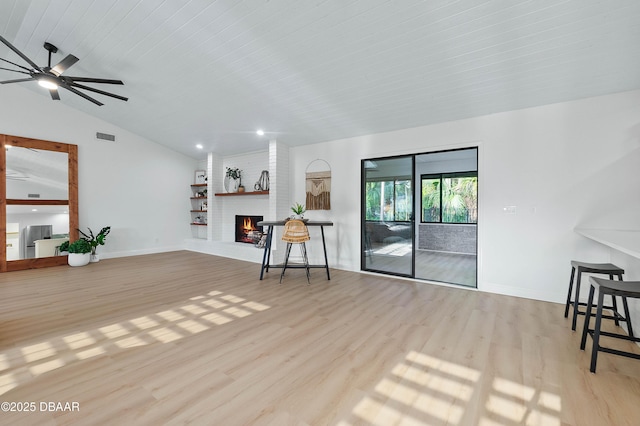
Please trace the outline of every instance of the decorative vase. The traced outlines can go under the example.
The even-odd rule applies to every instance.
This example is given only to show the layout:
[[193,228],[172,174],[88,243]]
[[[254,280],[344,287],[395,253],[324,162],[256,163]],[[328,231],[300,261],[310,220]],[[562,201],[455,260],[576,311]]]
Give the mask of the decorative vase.
[[99,262],[100,259],[98,254],[91,254],[90,257],[90,263],[94,263]]
[[240,184],[240,180],[238,179],[234,179],[227,176],[226,176],[224,181],[224,185],[225,189],[228,193],[233,193],[238,192],[238,188]]
[[75,267],[78,266],[83,266],[87,265],[90,261],[90,257],[91,257],[90,253],[70,253],[68,256],[68,262],[69,266]]

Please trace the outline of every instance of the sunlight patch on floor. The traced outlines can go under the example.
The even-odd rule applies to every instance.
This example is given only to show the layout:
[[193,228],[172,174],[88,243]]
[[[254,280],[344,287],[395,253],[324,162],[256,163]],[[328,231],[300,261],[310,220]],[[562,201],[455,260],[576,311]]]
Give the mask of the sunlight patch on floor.
[[493,417],[500,417],[505,419],[510,422],[517,424],[542,424],[551,426],[562,425],[559,417],[561,410],[561,399],[559,395],[544,391],[539,391],[531,387],[502,378],[494,378],[492,385],[492,393],[486,404],[486,409],[491,413]]
[[400,256],[399,257],[407,255],[412,252],[412,245],[405,242],[401,242],[397,243],[394,243],[383,246],[372,251],[374,254],[379,255]]
[[82,332],[71,335],[63,337],[64,342],[68,345],[70,349],[76,349],[92,345],[96,342],[96,339],[86,332]]
[[[561,399],[559,395],[546,391],[542,391],[504,378],[498,377],[492,380],[490,394],[486,401],[477,401],[480,390],[490,384],[483,380],[483,372],[472,368],[415,351],[410,351],[404,360],[393,367],[387,376],[378,381],[369,395],[362,398],[352,411],[353,422],[343,420],[338,424],[345,426],[363,423],[378,426],[385,426],[390,424],[443,425],[463,425],[470,421],[480,426],[527,424],[561,425]],[[473,412],[466,411],[473,408]]]
[[207,294],[192,297],[183,305],[176,306],[153,314],[149,314],[90,330],[84,330],[20,348],[11,348],[0,354],[0,395],[40,375],[77,361],[112,353],[129,348],[147,345],[157,342],[168,343],[203,332],[214,327],[267,310],[270,306],[242,298],[232,294],[224,294],[218,291],[212,291]]

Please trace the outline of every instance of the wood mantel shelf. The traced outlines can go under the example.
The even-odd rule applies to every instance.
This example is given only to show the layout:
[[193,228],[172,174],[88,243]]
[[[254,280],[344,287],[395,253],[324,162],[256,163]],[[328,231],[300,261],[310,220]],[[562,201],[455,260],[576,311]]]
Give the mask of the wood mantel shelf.
[[215,196],[236,196],[257,195],[268,195],[270,191],[266,190],[268,191],[260,191],[244,192],[224,193],[215,193]]

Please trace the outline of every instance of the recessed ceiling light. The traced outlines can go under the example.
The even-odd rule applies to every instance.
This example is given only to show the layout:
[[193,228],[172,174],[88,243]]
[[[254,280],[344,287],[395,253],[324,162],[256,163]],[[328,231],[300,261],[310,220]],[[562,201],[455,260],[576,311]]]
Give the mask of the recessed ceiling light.
[[202,144],[197,144],[196,147],[198,149],[202,149],[204,148]]
[[256,132],[257,135],[262,136],[266,133],[261,129],[258,129]]
[[38,211],[38,210],[34,208],[33,210],[32,208],[32,212],[34,212]]

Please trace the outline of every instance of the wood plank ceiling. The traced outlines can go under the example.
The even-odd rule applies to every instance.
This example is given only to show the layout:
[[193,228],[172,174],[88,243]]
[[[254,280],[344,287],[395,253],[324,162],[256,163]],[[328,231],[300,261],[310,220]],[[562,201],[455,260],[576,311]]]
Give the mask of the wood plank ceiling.
[[[62,102],[197,159],[201,154],[194,147],[197,142],[222,155],[264,149],[271,137],[293,146],[424,125],[640,88],[640,2],[633,0],[547,0],[525,1],[501,0],[418,1],[368,0],[319,0],[312,2],[289,0],[97,0],[3,0],[0,4],[0,33],[37,63],[47,64],[43,41],[54,43],[60,50],[53,62],[71,53],[80,58],[71,75],[122,79],[126,85],[112,90],[131,99],[126,103],[101,96],[105,106],[96,106],[68,92],[61,91]],[[43,102],[52,102],[45,90],[31,82],[18,84],[43,95]],[[20,58],[0,45],[0,57],[20,62]],[[16,74],[0,71],[0,79],[16,78]],[[263,138],[255,135],[257,127],[268,132]],[[0,91],[17,89],[4,85]]]

